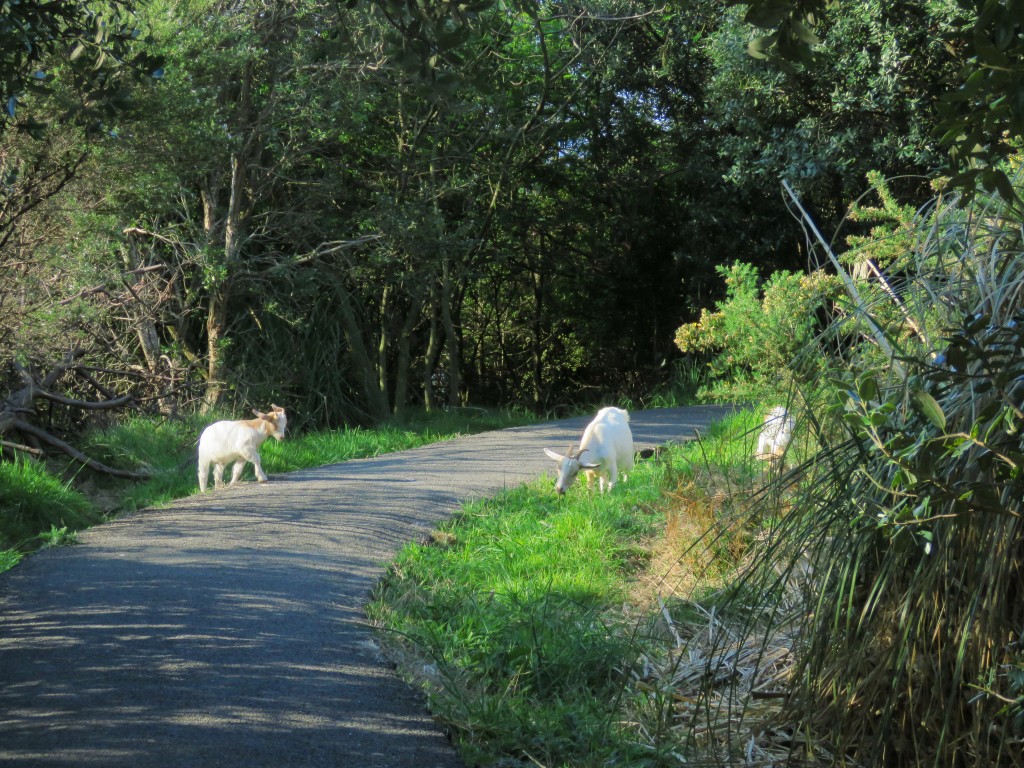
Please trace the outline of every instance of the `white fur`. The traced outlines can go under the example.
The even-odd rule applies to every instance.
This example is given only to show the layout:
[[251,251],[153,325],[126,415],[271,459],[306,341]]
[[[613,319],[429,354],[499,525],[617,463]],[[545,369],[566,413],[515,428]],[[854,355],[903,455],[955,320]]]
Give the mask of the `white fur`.
[[258,482],[266,482],[268,479],[262,468],[258,449],[267,438],[272,436],[278,440],[284,439],[287,419],[284,409],[272,404],[270,413],[254,412],[257,418],[250,420],[217,422],[205,428],[200,437],[198,451],[198,476],[200,491],[206,492],[209,469],[213,464],[215,487],[220,487],[223,481],[223,472],[226,465],[233,462],[231,484],[237,483],[247,462],[252,462]]
[[601,410],[586,428],[581,439],[578,453],[574,453],[571,445],[567,456],[545,448],[545,453],[557,462],[558,473],[555,488],[559,494],[564,494],[573,483],[581,470],[585,471],[588,489],[595,475],[599,478],[599,491],[611,490],[617,482],[619,473],[626,479],[634,464],[634,449],[627,411],[612,406]]
[[755,458],[774,461],[781,459],[792,439],[795,423],[793,418],[784,407],[778,406],[771,409],[765,417],[763,428],[759,436]]

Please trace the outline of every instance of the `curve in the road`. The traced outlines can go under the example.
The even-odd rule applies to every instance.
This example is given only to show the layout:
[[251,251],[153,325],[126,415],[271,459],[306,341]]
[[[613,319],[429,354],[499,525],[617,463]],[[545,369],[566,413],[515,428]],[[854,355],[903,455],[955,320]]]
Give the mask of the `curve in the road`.
[[[295,768],[332,767],[457,768],[461,763],[416,696],[383,662],[364,623],[363,605],[385,566],[404,543],[423,537],[462,502],[540,477],[552,467],[541,448],[561,448],[581,434],[585,418],[469,436],[411,451],[277,476],[267,485],[246,484],[130,515],[80,534],[81,545],[40,552],[0,578],[0,765],[117,768]],[[706,406],[635,412],[631,421],[637,448],[690,439],[726,410]]]

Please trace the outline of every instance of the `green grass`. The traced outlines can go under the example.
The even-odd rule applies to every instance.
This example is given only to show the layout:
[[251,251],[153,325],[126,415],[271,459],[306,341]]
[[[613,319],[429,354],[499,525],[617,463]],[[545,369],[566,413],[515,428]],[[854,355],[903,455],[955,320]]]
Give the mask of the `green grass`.
[[[494,498],[470,504],[433,534],[430,542],[412,543],[403,550],[376,591],[368,612],[388,653],[407,677],[426,692],[433,715],[451,729],[467,765],[642,766],[678,765],[684,745],[670,734],[673,704],[671,683],[650,693],[636,687],[644,657],[664,657],[668,642],[648,579],[662,564],[658,557],[691,561],[699,570],[708,556],[735,565],[735,553],[730,547],[734,510],[708,504],[697,524],[674,527],[674,521],[694,513],[683,491],[719,475],[733,484],[732,493],[743,496],[763,480],[764,465],[751,459],[761,419],[757,412],[740,412],[713,426],[700,442],[675,446],[638,465],[629,479],[604,496],[576,485],[561,499],[554,494],[550,479],[510,490]],[[676,603],[671,608],[678,619],[706,617],[696,606]],[[728,565],[715,566],[707,578],[721,586]],[[635,603],[640,591],[646,593],[646,604]]]
[[[335,431],[311,433],[282,441],[267,441],[260,450],[264,468],[268,473],[280,473],[405,450],[455,437],[465,432],[455,429],[426,428],[421,431],[403,427],[386,425],[375,429],[353,427]],[[252,467],[247,465],[245,477],[254,478]]]
[[59,531],[67,532],[82,529],[99,521],[103,514],[83,495],[66,483],[47,473],[42,465],[32,460],[19,460],[12,462],[0,462],[0,571],[16,565],[24,553],[54,539]]
[[549,766],[643,765],[650,756],[621,722],[626,677],[636,661],[637,625],[620,611],[633,578],[647,564],[648,542],[663,526],[662,491],[686,466],[676,457],[639,463],[628,481],[604,496],[578,485],[559,499],[547,479],[468,506],[435,533],[432,542],[407,545],[381,583],[368,610],[387,647],[409,675],[426,689],[433,713],[455,731],[466,763],[490,765],[503,759]]

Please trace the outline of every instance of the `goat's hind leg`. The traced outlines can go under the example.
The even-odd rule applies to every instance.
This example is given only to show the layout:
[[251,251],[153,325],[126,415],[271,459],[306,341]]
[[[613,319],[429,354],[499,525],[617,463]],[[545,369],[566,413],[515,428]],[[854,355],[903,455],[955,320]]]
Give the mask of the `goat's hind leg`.
[[246,462],[244,459],[240,459],[233,464],[231,478],[231,484],[233,485],[238,483],[244,470]]

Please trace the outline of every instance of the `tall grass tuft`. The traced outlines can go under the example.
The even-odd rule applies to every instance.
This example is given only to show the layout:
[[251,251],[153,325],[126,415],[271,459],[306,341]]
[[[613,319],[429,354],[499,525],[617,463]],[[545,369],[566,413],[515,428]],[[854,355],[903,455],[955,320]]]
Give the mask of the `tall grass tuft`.
[[32,460],[18,460],[11,462],[0,462],[0,548],[9,552],[0,558],[0,571],[18,562],[18,553],[34,548],[41,532],[65,529],[72,531],[82,529],[98,521],[102,515],[84,496],[45,471],[44,466]]
[[[756,547],[742,585],[762,602],[758,619],[739,628],[755,647],[770,648],[778,635],[789,637],[793,652],[785,696],[768,716],[733,685],[731,696],[721,696],[722,686],[704,687],[705,712],[717,708],[729,723],[706,748],[717,760],[746,753],[757,740],[785,738],[793,762],[821,759],[850,765],[1021,766],[1024,749],[1024,358],[1024,235],[1019,211],[997,200],[980,201],[969,209],[942,200],[918,220],[917,243],[886,278],[889,290],[873,292],[871,284],[838,315],[817,349],[826,359],[830,381],[816,396],[832,399],[828,409],[808,409],[802,421],[820,447],[814,455],[778,480],[793,496],[791,513],[774,517]],[[745,711],[742,728],[731,716]]]

